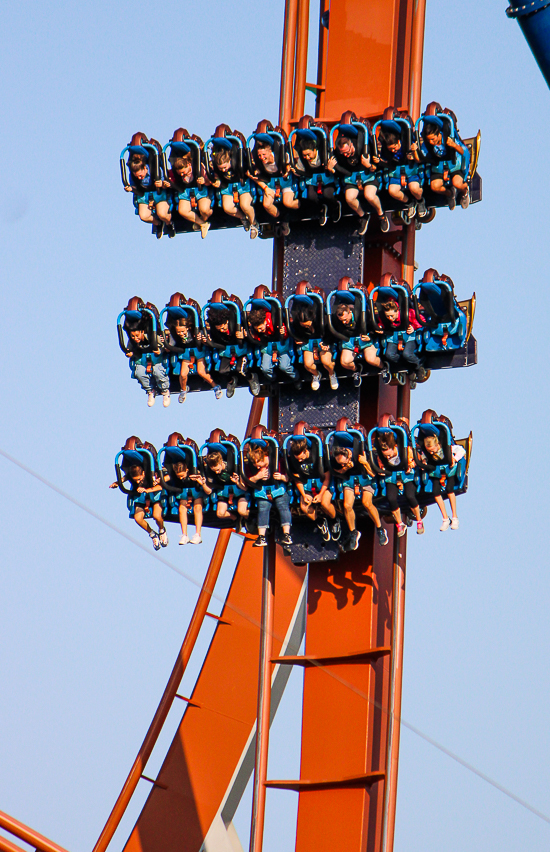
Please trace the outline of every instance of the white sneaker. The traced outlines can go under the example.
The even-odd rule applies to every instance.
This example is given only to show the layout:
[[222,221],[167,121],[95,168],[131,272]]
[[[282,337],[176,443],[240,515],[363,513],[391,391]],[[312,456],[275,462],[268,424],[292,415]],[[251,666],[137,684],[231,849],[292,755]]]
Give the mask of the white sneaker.
[[222,387],[220,385],[216,385],[213,389],[215,396],[216,399],[220,399],[222,397],[223,393]]
[[184,545],[190,542],[190,540],[187,534],[183,534],[180,539],[179,541],[179,545]]
[[185,391],[181,391],[178,397],[178,402],[180,403],[184,403],[186,399],[187,394],[187,390],[183,390]]
[[201,544],[202,542],[202,538],[200,534],[196,533],[189,539],[189,543],[196,545]]
[[147,403],[148,407],[152,407],[154,405],[155,401],[155,394],[153,391],[149,391],[147,395]]
[[339,385],[338,379],[337,378],[335,374],[333,374],[329,376],[329,381],[331,389],[334,390],[338,389]]
[[318,373],[312,378],[311,385],[311,389],[315,391],[319,390],[320,386],[321,375]]
[[169,406],[171,401],[171,397],[170,392],[167,392],[162,394],[163,398],[163,404],[164,408]]
[[451,524],[451,520],[447,517],[448,518],[444,518],[440,527],[440,531],[446,531],[450,528]]
[[450,526],[451,530],[457,530],[459,527],[459,521],[458,517],[453,516],[451,520],[451,522]]
[[163,528],[163,530],[159,532],[159,537],[160,543],[162,547],[166,547],[168,544],[168,538],[167,533],[165,528]]

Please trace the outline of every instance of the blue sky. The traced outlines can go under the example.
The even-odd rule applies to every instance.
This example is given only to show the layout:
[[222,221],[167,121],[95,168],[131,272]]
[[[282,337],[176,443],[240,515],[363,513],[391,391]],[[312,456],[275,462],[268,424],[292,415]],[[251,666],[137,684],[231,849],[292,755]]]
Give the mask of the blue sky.
[[[130,296],[138,294],[162,306],[176,288],[201,301],[218,285],[247,297],[255,285],[271,280],[271,243],[246,239],[242,232],[154,240],[136,217],[119,181],[117,156],[133,132],[141,130],[165,142],[180,124],[206,138],[222,120],[248,134],[262,117],[277,117],[283,2],[212,2],[157,9],[142,2],[6,2],[1,13],[3,48],[0,82],[3,116],[5,202],[1,205],[3,402],[0,414],[0,447],[133,535],[121,494],[109,490],[114,454],[130,433],[160,444],[174,429],[201,439],[216,425],[242,434],[251,398],[246,391],[216,403],[209,395],[194,395],[182,406],[148,408],[116,343],[115,318]],[[477,291],[479,364],[469,370],[440,372],[413,393],[413,419],[429,406],[452,417],[458,437],[475,432],[469,494],[460,500],[461,531],[441,536],[436,512],[429,512],[426,536],[409,542],[403,701],[403,718],[542,811],[550,815],[547,650],[550,638],[545,467],[547,420],[547,192],[543,169],[548,91],[516,23],[505,18],[505,3],[428,0],[423,105],[433,99],[455,110],[464,136],[482,129],[483,202],[467,211],[443,212],[417,236],[419,271],[431,266],[453,277],[459,299]],[[169,675],[196,597],[197,587],[1,457],[3,514],[0,613],[0,807],[74,852],[91,849],[126,776]],[[402,737],[395,852],[548,850],[550,827],[405,728]],[[273,729],[271,777],[297,777],[301,678],[295,673]],[[293,849],[295,794],[269,791],[265,852]],[[170,546],[165,557],[200,583],[215,536],[208,531],[202,549]],[[111,848],[120,850],[149,788],[144,782]],[[177,707],[147,771],[153,776],[180,717]],[[239,547],[233,542],[219,590],[223,594]],[[190,686],[209,636],[207,628],[185,682]],[[248,839],[245,801],[236,821],[243,844]]]

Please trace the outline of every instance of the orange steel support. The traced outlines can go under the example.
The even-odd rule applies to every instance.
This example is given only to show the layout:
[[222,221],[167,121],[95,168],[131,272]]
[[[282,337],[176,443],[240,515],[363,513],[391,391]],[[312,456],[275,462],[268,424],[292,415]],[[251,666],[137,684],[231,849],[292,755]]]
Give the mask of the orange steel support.
[[[0,828],[5,830],[21,840],[29,844],[40,852],[67,852],[64,848],[56,844],[37,832],[5,813],[0,811]],[[9,850],[5,845],[6,852],[13,852],[20,848],[4,838],[1,838],[3,842],[13,848]]]
[[[245,540],[228,596],[201,671],[181,723],[156,780],[160,786],[154,786],[125,847],[126,852],[198,852],[206,838],[220,832],[229,823],[252,770],[257,703],[257,682],[260,641],[260,612],[262,577],[262,550],[252,549],[252,541]],[[287,559],[277,563],[277,585],[280,595],[275,605],[273,647],[276,654],[296,651],[287,633],[300,603],[305,569],[294,567]]]
[[23,852],[23,848],[13,843],[4,837],[0,835],[0,852]]
[[295,121],[304,113],[308,47],[309,11],[309,0],[299,0],[297,27],[295,81],[292,113]]

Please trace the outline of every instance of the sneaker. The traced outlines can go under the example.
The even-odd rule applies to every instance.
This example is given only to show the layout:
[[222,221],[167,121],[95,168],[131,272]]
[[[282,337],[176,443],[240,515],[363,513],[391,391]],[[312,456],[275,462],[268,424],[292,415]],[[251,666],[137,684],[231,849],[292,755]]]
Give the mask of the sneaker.
[[334,212],[332,218],[333,223],[336,223],[340,221],[341,215],[341,202],[336,200],[335,202],[334,200]]
[[180,403],[184,403],[186,399],[187,394],[187,390],[183,390],[185,391],[181,391],[178,397],[178,402]]
[[312,379],[311,384],[311,388],[314,392],[315,391],[319,390],[320,386],[321,375],[318,372]]
[[411,222],[414,218],[417,210],[416,205],[411,203],[406,209],[406,214]]
[[366,216],[361,217],[357,231],[358,235],[361,236],[365,234],[367,230],[369,222],[369,215],[364,215]]
[[202,538],[200,534],[196,532],[190,539],[189,537],[189,543],[195,545],[201,544],[202,542]]
[[401,537],[405,535],[407,529],[405,524],[403,523],[399,523],[401,524],[397,524],[397,537]]
[[168,235],[170,239],[175,237],[176,235],[176,231],[173,222],[170,222],[169,224],[165,226],[167,230]]
[[352,378],[353,380],[353,385],[356,387],[360,387],[362,383],[362,378],[361,374],[359,370],[356,370],[353,374]]
[[223,393],[222,387],[219,385],[215,385],[213,389],[215,396],[216,399],[220,399],[222,397]]
[[284,222],[280,224],[281,235],[284,236],[288,236],[290,233],[290,227],[288,223],[289,222]]
[[422,198],[417,204],[417,214],[418,218],[423,218],[426,216],[427,212],[427,207],[424,198]]
[[245,216],[242,220],[243,230],[244,228],[245,232],[249,232],[251,228],[251,224],[248,218]]
[[152,531],[149,534],[155,551],[158,551],[160,549],[161,545],[160,539],[158,534]]
[[331,537],[333,541],[338,541],[341,536],[341,525],[338,519],[332,523],[331,528]]
[[159,241],[162,237],[164,232],[164,225],[161,221],[156,227],[156,236]]
[[187,534],[183,534],[180,539],[179,541],[179,545],[185,545],[189,543],[191,541],[190,540]]
[[251,373],[249,379],[248,378],[250,390],[253,396],[257,397],[260,392],[260,384],[257,373]]
[[201,239],[205,239],[210,228],[210,222],[206,222],[200,225]]
[[384,546],[388,544],[389,541],[387,533],[385,529],[381,527],[380,526],[377,530],[378,541],[380,545]]
[[453,187],[451,190],[451,196],[449,197],[448,206],[450,210],[454,210],[456,206],[456,189]]
[[426,370],[423,366],[419,366],[416,370],[416,375],[417,381],[421,382],[425,380],[427,376],[427,372]]
[[467,209],[470,203],[469,189],[465,191],[462,195],[460,199],[460,204],[463,209]]
[[254,223],[250,228],[250,239],[254,239],[258,236],[259,232],[259,230],[257,224],[258,223]]
[[417,522],[417,534],[423,534],[425,531],[424,525],[422,521],[418,521],[420,522]]
[[163,407],[167,407],[169,406],[171,401],[171,397],[170,392],[167,392],[162,394],[163,398]]
[[444,518],[441,524],[440,529],[442,532],[446,531],[450,528],[451,524],[451,520],[447,517],[448,518]]
[[339,386],[339,383],[337,378],[335,374],[333,372],[333,374],[329,376],[329,380],[330,386],[332,390],[337,390]]
[[322,521],[317,521],[317,526],[321,534],[323,541],[327,542],[331,540],[331,535],[326,518],[323,518]]
[[353,530],[350,534],[350,539],[349,550],[357,550],[361,534],[358,530]]
[[257,539],[254,542],[252,546],[255,547],[266,547],[268,543],[265,535],[258,535]]
[[160,544],[164,547],[165,547],[169,544],[168,539],[167,533],[165,528],[163,528],[159,533]]
[[379,219],[380,228],[383,233],[389,232],[390,228],[390,223],[388,218],[386,214],[383,214]]
[[149,391],[147,395],[147,403],[148,407],[152,407],[154,405],[155,401],[155,394],[153,391]]
[[291,533],[286,533],[282,535],[281,540],[281,545],[284,547],[289,547],[293,544],[293,540],[290,534]]
[[450,526],[451,530],[457,530],[459,527],[459,521],[458,517],[453,516],[451,520],[451,522]]
[[322,204],[320,209],[320,213],[319,222],[320,226],[324,226],[326,224],[328,217],[328,209],[326,204]]
[[231,378],[228,383],[226,389],[226,396],[227,398],[231,398],[234,394],[237,383],[237,379],[235,378]]

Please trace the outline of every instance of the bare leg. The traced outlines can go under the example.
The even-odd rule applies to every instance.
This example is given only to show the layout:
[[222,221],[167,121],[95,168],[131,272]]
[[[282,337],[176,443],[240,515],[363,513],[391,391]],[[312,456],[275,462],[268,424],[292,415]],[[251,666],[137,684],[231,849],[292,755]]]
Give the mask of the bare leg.
[[353,351],[348,349],[342,349],[340,357],[340,363],[342,367],[347,370],[354,371],[356,370],[356,368]]
[[148,523],[145,519],[145,512],[141,509],[136,509],[134,516],[134,519],[137,524],[149,534],[152,530]]
[[186,391],[187,387],[187,379],[189,372],[189,362],[185,361],[180,361],[180,369],[179,382],[181,391]]
[[336,520],[336,510],[332,502],[332,496],[331,492],[327,489],[323,494],[321,500],[321,506],[324,513],[332,520]]
[[245,217],[242,211],[234,204],[232,195],[222,195],[222,207],[225,213],[229,215],[239,219],[242,221]]
[[373,184],[368,184],[364,189],[364,195],[367,202],[375,211],[379,217],[383,216],[383,212],[380,200],[377,193],[377,187]]
[[448,517],[444,501],[441,495],[434,495],[434,498],[436,503],[440,509],[443,519],[445,519]]
[[358,198],[359,194],[359,189],[354,187],[346,187],[345,192],[345,200],[348,205],[358,216],[363,217],[366,215],[360,203]]
[[355,495],[353,489],[349,488],[344,488],[344,514],[346,522],[351,533],[355,530],[355,513],[353,508],[355,499]]
[[181,500],[178,507],[179,520],[181,528],[182,535],[187,535],[188,526],[187,519],[187,504],[185,501]]
[[172,217],[170,211],[168,202],[163,201],[157,203],[156,208],[156,212],[159,219],[163,222],[167,224],[171,222]]
[[306,350],[303,354],[303,363],[306,370],[314,376],[319,375],[319,371],[318,370],[315,362],[313,353]]
[[283,205],[290,209],[298,209],[300,206],[300,199],[295,196],[294,191],[288,189],[283,191],[282,195]]
[[155,217],[152,211],[147,204],[138,204],[138,211],[139,217],[143,222],[151,223],[155,222]]
[[330,376],[334,374],[335,368],[334,362],[330,351],[324,351],[320,350],[320,359],[321,363],[325,368]]
[[238,500],[237,505],[237,510],[239,515],[244,518],[248,518],[249,514],[248,502],[246,498],[243,497]]
[[193,511],[195,523],[196,532],[199,536],[201,535],[203,518],[203,507],[202,500],[198,497],[194,502],[193,507]]
[[418,181],[413,181],[408,184],[408,190],[413,197],[417,201],[421,201],[423,193],[420,185]]
[[164,522],[162,514],[162,508],[160,503],[154,503],[152,510],[153,517],[157,525],[160,532],[164,527]]
[[363,351],[363,355],[364,359],[369,366],[373,366],[378,368],[382,368],[382,362],[380,358],[376,353],[376,346],[369,346]]
[[388,190],[390,197],[391,197],[403,203],[408,202],[408,197],[402,190],[399,184],[390,184]]
[[376,528],[379,529],[381,526],[380,516],[378,510],[373,503],[373,496],[371,492],[363,490],[362,495],[362,503],[374,523]]
[[200,215],[205,222],[212,216],[212,203],[210,197],[203,197],[197,202]]
[[196,363],[197,365],[197,374],[212,387],[215,387],[215,382],[212,378],[210,374],[206,371],[205,360],[203,359],[198,359]]
[[455,493],[451,491],[447,494],[448,498],[451,508],[452,512],[452,517],[457,517],[456,508],[456,497]]
[[189,201],[181,199],[178,204],[178,212],[181,217],[194,224],[200,225],[203,221],[202,217],[192,210],[191,204]]
[[450,197],[453,195],[452,190],[445,187],[443,179],[439,178],[431,180],[430,187],[433,192]]
[[244,193],[240,195],[239,200],[240,207],[243,212],[251,225],[253,225],[255,221],[255,211],[253,205],[252,195],[249,193]]

